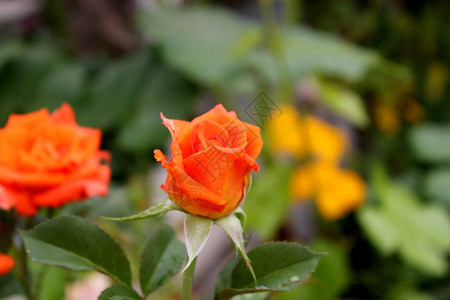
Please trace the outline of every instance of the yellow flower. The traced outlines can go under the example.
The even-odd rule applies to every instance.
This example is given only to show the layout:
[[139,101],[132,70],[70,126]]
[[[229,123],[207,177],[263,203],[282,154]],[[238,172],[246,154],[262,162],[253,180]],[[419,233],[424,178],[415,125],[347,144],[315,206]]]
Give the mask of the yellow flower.
[[377,104],[374,109],[373,113],[374,121],[378,128],[383,131],[389,133],[393,134],[397,133],[400,128],[401,124],[401,120],[398,111],[392,105],[384,104]]
[[321,215],[326,218],[332,220],[340,218],[359,207],[363,203],[366,193],[366,186],[362,178],[356,172],[342,169],[333,164],[321,162],[312,162],[300,167],[294,174],[291,180],[291,194],[293,198],[303,201],[315,197],[318,210]]
[[339,129],[311,115],[302,115],[292,106],[284,106],[282,116],[270,120],[267,127],[272,149],[279,153],[287,153],[301,160],[308,160],[292,176],[290,185],[291,195],[295,200],[305,201],[311,198],[315,198],[319,214],[328,219],[336,219],[342,217],[362,204],[365,198],[366,188],[364,181],[357,173],[339,168],[339,163],[348,144],[348,139]]
[[287,153],[297,158],[301,159],[311,156],[317,159],[325,160],[331,162],[338,162],[343,155],[348,142],[346,136],[337,128],[313,116],[307,115],[303,116],[292,106],[281,107],[282,113],[280,117],[271,119],[268,124],[268,132],[273,150],[279,153]]
[[404,118],[409,122],[413,124],[418,123],[423,120],[424,116],[424,112],[422,108],[418,102],[413,99],[408,99],[410,100],[407,100],[404,106]]

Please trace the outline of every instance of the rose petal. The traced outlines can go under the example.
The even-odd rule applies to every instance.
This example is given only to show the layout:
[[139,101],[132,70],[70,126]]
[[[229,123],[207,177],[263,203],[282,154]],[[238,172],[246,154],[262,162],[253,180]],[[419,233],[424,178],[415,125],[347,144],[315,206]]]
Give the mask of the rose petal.
[[246,182],[245,180],[246,176],[250,171],[255,170],[257,166],[256,162],[249,164],[246,158],[246,154],[243,149],[233,153],[229,148],[221,148],[227,151],[223,151],[217,147],[212,146],[201,152],[195,154],[184,160],[185,169],[189,176],[193,178],[196,182],[200,182],[203,186],[216,193],[222,198],[226,200],[227,204],[224,211],[219,215],[209,215],[210,218],[218,217],[223,215],[227,215],[237,207],[242,199]]
[[241,123],[246,127],[247,131],[247,143],[245,149],[248,155],[253,158],[256,159],[259,155],[262,149],[263,145],[263,141],[261,137],[261,129],[257,126],[244,122]]
[[160,162],[167,171],[168,175],[166,182],[162,187],[168,194],[170,199],[186,210],[194,214],[206,216],[205,213],[210,212],[211,210],[219,212],[223,211],[226,201],[210,190],[197,182],[187,174],[180,168],[176,166],[172,162],[168,162],[165,155],[159,150],[155,150],[155,159]]
[[76,120],[74,112],[72,108],[69,104],[65,103],[63,103],[61,107],[53,112],[51,115],[52,120],[57,123],[68,124],[72,124],[72,125],[76,124]]
[[0,185],[0,209],[9,210],[15,208],[21,215],[30,216],[36,214],[37,210],[36,206],[31,203],[29,193],[25,190],[21,189],[17,190],[13,188],[8,187],[4,185]]
[[47,109],[41,109],[41,110],[34,112],[26,114],[11,114],[8,119],[5,129],[9,128],[10,127],[27,128],[31,129],[35,128],[36,124],[41,124],[49,121],[48,120],[50,115]]
[[21,194],[17,193],[16,209],[19,214],[25,216],[32,216],[36,214],[38,209],[37,208],[32,202],[29,193],[25,191],[24,190]]
[[15,265],[15,263],[12,257],[6,254],[0,253],[0,276],[6,275],[6,274],[10,272],[10,271]]
[[222,104],[217,104],[214,108],[202,115],[194,119],[193,119],[191,123],[195,125],[196,124],[203,121],[210,120],[208,121],[213,121],[221,125],[223,124],[232,122],[237,119],[236,113],[232,111],[228,112],[224,107]]
[[[217,146],[232,148],[237,148],[244,149],[247,145],[247,131],[240,121],[235,122],[223,124],[224,131],[220,134],[217,138],[221,140],[221,144]],[[228,134],[223,134],[226,132]]]
[[[105,180],[105,175],[103,174],[98,181],[94,180],[84,179],[69,182],[52,189],[44,190],[46,191],[33,194],[32,201],[36,206],[53,207],[58,207],[66,203],[80,200],[96,196],[106,196],[108,192],[108,186]],[[103,173],[108,173],[109,168],[105,167],[103,169]]]
[[171,146],[172,155],[171,160],[172,161],[177,165],[182,168],[183,164],[182,163],[182,153],[179,145],[177,141],[178,139],[178,135],[180,134],[179,130],[178,132],[179,126],[184,126],[179,122],[175,122],[178,120],[173,120],[165,118],[161,112],[161,118],[163,121],[163,123],[169,130],[173,139]]
[[243,193],[251,171],[260,169],[255,160],[261,150],[262,144],[259,128],[238,120],[235,112],[227,112],[222,105],[218,105],[206,113],[196,118],[190,123],[167,119],[161,114],[162,122],[170,131],[173,139],[171,144],[172,156],[169,163],[160,150],[155,150],[155,157],[169,173],[166,182],[162,187],[173,201],[190,213],[214,219],[222,217],[232,212],[243,199]]
[[22,194],[14,192],[14,190],[11,190],[7,188],[7,187],[0,184],[0,209],[6,210],[10,210],[12,208],[16,206],[17,200],[18,197],[22,196]]

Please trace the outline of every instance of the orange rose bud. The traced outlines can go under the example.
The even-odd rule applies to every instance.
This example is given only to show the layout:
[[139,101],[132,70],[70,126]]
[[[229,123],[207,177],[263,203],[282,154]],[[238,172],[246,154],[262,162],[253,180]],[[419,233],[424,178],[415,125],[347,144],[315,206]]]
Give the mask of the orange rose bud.
[[172,157],[168,162],[165,156],[159,149],[154,151],[156,158],[169,173],[165,183],[162,187],[168,194],[170,199],[189,213],[213,219],[217,219],[226,216],[235,210],[244,198],[244,191],[249,180],[250,172],[260,170],[255,160],[261,151],[263,143],[259,127],[240,121],[237,117],[235,112],[228,112],[220,103],[211,110],[189,122],[185,121],[168,119],[161,115],[164,125],[169,129],[173,140],[171,144]]
[[110,168],[101,162],[111,160],[108,152],[99,150],[101,139],[101,130],[78,126],[72,108],[67,104],[63,104],[59,109],[50,114],[47,109],[23,115],[11,115],[5,127],[0,130],[0,209],[8,210],[16,207],[19,214],[30,216],[36,214],[38,207],[58,207],[66,203],[98,195],[103,196],[107,194],[110,177]]
[[0,276],[6,275],[15,265],[15,263],[12,257],[6,254],[0,253]]

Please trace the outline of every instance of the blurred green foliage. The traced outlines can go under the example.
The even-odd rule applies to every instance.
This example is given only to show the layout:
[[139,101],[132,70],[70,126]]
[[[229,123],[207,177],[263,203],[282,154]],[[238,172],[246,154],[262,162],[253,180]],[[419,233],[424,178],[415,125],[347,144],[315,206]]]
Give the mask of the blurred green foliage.
[[[125,1],[106,3],[94,24],[85,16],[91,13],[74,1],[47,1],[34,15],[0,23],[0,126],[4,126],[10,114],[30,112],[44,107],[53,110],[66,101],[74,106],[79,124],[102,128],[104,148],[112,152],[113,183],[109,197],[71,204],[61,209],[58,214],[75,214],[90,218],[101,224],[126,250],[132,266],[136,265],[150,231],[163,220],[114,224],[99,220],[99,216],[125,216],[144,209],[159,199],[152,184],[157,176],[152,151],[167,146],[169,134],[160,121],[160,111],[168,118],[188,120],[221,102],[245,121],[252,122],[243,109],[263,90],[278,104],[290,102],[306,113],[317,113],[343,126],[351,137],[353,147],[343,164],[350,165],[365,175],[369,189],[367,203],[357,213],[337,222],[324,221],[312,211],[313,224],[305,238],[296,234],[295,222],[287,222],[295,206],[290,202],[288,186],[292,162],[289,158],[276,156],[266,146],[259,160],[263,171],[254,175],[253,187],[243,207],[247,213],[249,236],[256,240],[285,239],[309,243],[311,249],[330,252],[320,264],[313,278],[290,293],[239,296],[235,299],[425,299],[449,299],[448,270],[450,244],[449,220],[450,150],[450,22],[450,6],[448,1],[342,1],[321,0],[311,1],[212,1],[208,4],[158,5],[129,9]],[[65,270],[51,268],[42,278],[41,299],[60,299],[64,293],[64,286],[78,278]],[[0,299],[21,289],[13,275],[0,278]],[[109,13],[120,33],[119,38],[103,27],[104,15]],[[158,290],[160,299],[170,299],[176,292],[172,284]],[[268,7],[275,23],[263,18]],[[304,89],[305,83],[312,83],[312,90]]]

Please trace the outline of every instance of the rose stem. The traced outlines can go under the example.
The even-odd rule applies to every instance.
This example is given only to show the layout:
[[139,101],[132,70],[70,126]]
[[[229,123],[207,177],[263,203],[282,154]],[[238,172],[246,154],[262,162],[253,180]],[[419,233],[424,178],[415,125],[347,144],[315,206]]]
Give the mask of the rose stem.
[[192,291],[192,287],[196,262],[196,257],[191,264],[185,271],[183,275],[182,285],[181,296],[181,300],[191,300]]
[[[21,274],[22,280],[26,295],[27,295],[28,299],[33,300],[35,300],[35,298],[32,291],[31,281],[29,275],[28,260],[27,262],[28,257],[26,251],[24,243],[22,241],[22,245],[20,251]],[[34,217],[30,217],[26,219],[25,228],[25,230],[28,230],[33,227],[34,223]]]

